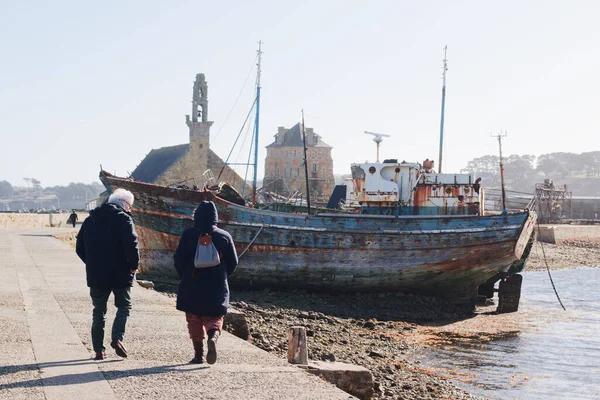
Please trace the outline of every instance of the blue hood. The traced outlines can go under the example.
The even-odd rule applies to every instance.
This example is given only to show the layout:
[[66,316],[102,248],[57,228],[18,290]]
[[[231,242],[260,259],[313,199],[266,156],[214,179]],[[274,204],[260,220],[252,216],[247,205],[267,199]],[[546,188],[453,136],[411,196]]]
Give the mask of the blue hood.
[[213,201],[202,201],[197,207],[194,212],[194,226],[204,233],[208,233],[215,229],[217,224],[218,219],[218,215],[216,207]]

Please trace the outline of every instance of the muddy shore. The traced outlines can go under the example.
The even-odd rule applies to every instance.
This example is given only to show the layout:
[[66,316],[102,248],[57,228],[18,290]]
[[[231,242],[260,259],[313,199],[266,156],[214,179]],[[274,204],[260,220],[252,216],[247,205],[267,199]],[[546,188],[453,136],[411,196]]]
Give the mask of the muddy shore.
[[[421,366],[424,349],[459,342],[475,345],[498,338],[512,336],[527,328],[533,316],[521,311],[510,314],[495,314],[496,298],[475,309],[457,307],[437,298],[395,293],[337,295],[315,294],[298,291],[283,292],[264,290],[251,292],[231,291],[232,306],[246,314],[253,344],[267,351],[275,353],[283,358],[287,358],[287,331],[290,326],[299,325],[307,328],[309,359],[347,362],[368,368],[373,373],[375,384],[375,399],[479,399],[456,385],[470,378],[453,371],[438,371]],[[600,244],[583,241],[571,241],[559,245],[536,242],[527,263],[527,271],[545,270],[547,264],[551,270],[570,268],[600,266]],[[167,282],[156,279],[154,288],[169,296],[175,296],[176,281]],[[154,279],[150,276],[139,279]]]

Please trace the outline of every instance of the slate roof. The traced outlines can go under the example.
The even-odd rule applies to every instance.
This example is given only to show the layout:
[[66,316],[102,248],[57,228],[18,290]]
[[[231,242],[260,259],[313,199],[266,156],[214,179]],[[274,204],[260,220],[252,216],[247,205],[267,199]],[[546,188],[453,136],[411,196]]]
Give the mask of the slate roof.
[[138,166],[136,168],[131,175],[135,180],[152,183],[170,166],[184,155],[188,148],[188,144],[182,144],[184,145],[169,146],[151,150]]
[[[301,128],[301,124],[298,123],[289,129],[285,132],[284,137],[283,143],[279,144],[275,141],[267,146],[267,148],[276,147],[303,147],[303,141]],[[319,135],[319,141],[317,145],[307,145],[307,147],[332,147],[324,142],[323,142]]]

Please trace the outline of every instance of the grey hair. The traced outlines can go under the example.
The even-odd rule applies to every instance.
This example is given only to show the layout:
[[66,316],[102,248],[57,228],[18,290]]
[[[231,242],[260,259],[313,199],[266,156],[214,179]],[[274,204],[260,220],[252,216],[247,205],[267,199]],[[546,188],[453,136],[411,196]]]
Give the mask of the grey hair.
[[109,196],[108,203],[114,204],[120,206],[121,208],[125,208],[125,203],[128,203],[129,205],[133,205],[134,199],[134,195],[129,191],[122,188],[118,188]]

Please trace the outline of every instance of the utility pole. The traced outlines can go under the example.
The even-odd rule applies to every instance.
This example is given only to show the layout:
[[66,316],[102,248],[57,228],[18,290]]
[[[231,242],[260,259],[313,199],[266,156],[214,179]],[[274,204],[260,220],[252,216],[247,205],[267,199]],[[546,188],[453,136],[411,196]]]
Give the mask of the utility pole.
[[446,71],[448,71],[446,53],[447,55],[447,46],[445,46],[444,49],[443,72],[442,80],[443,78],[442,95],[441,111],[440,130],[439,157],[439,165],[438,170],[441,175],[442,172],[442,165],[443,143],[444,117],[445,111],[445,105],[446,83]]
[[502,201],[503,212],[504,211],[506,211],[506,197],[504,179],[503,161],[502,150],[502,144],[501,139],[502,137],[506,137],[507,135],[506,130],[503,134],[501,130],[500,133],[496,135],[491,134],[492,137],[497,137],[498,142],[499,146],[499,163],[501,183]]

